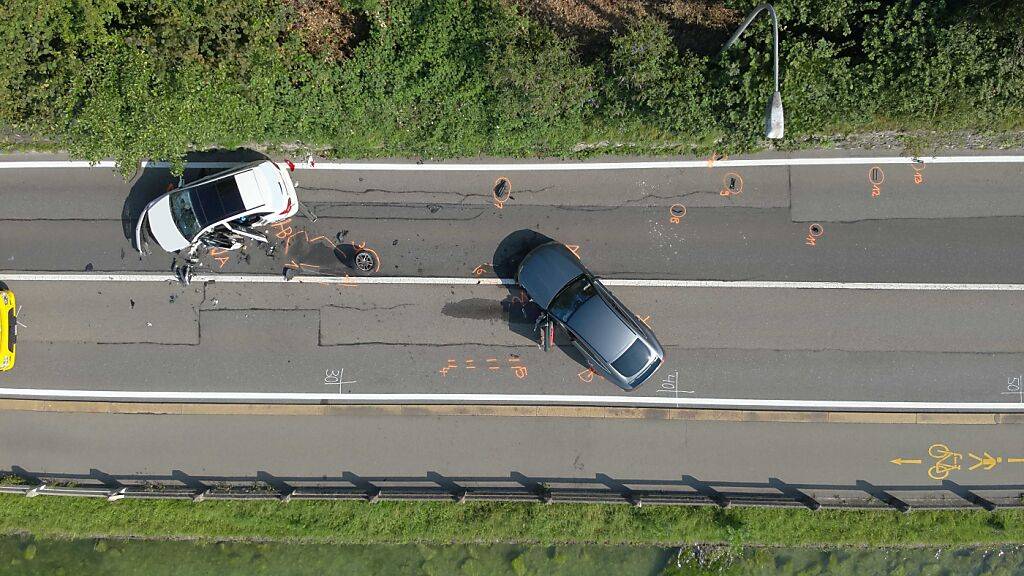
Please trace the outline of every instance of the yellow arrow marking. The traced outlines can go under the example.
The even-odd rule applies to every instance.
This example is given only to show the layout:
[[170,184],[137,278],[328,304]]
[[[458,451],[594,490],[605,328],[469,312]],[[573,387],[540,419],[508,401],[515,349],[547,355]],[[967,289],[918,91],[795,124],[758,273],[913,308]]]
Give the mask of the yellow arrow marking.
[[894,465],[912,464],[922,464],[922,459],[914,459],[896,458],[889,461]]
[[987,471],[992,469],[997,465],[1002,462],[1002,457],[994,457],[987,452],[984,452],[983,458],[971,453],[967,454],[972,458],[978,462],[968,468],[972,471],[978,468],[982,468]]

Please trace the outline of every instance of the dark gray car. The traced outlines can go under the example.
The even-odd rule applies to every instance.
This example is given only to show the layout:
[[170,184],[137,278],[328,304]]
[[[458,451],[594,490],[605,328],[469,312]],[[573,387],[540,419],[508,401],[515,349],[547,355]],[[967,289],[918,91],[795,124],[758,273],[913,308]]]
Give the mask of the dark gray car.
[[520,264],[516,279],[519,284],[552,321],[566,331],[572,342],[593,364],[601,374],[625,390],[633,390],[653,375],[662,363],[664,352],[653,333],[589,272],[569,249],[557,242],[548,242],[530,251]]

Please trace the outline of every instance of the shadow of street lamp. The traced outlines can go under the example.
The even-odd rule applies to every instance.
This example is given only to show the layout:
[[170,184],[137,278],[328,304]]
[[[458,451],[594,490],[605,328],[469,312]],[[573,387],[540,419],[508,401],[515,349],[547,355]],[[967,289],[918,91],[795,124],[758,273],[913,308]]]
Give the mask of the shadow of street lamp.
[[750,12],[741,25],[729,39],[719,53],[723,53],[731,47],[759,13],[766,10],[770,13],[773,23],[773,47],[774,69],[774,92],[766,111],[765,127],[766,137],[770,139],[782,139],[784,134],[784,117],[783,106],[779,89],[779,68],[778,45],[779,40],[777,15],[772,5],[768,4],[760,4]]

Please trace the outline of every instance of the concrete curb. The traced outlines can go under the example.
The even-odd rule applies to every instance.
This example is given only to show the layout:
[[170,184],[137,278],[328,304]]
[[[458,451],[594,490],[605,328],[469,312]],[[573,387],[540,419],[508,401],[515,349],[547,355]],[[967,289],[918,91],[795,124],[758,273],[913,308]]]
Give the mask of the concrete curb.
[[369,415],[414,416],[537,417],[631,419],[739,422],[874,424],[975,425],[1024,425],[1024,414],[1004,413],[913,413],[778,411],[569,406],[451,405],[351,405],[152,403],[0,399],[0,411],[102,414],[137,414],[195,416],[346,416]]

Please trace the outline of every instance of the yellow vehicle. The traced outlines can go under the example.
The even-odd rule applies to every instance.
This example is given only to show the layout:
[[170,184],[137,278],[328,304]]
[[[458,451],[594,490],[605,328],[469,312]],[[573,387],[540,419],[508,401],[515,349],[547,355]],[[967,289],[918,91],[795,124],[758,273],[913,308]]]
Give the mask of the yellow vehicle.
[[5,371],[14,368],[17,334],[16,301],[13,292],[6,289],[0,289],[0,371]]

